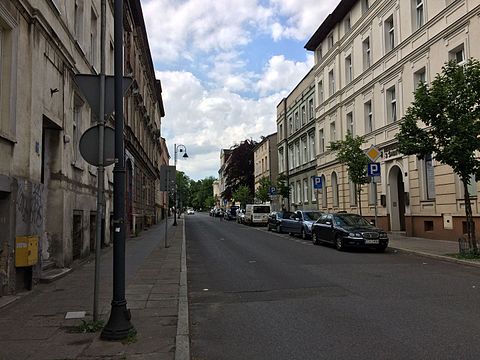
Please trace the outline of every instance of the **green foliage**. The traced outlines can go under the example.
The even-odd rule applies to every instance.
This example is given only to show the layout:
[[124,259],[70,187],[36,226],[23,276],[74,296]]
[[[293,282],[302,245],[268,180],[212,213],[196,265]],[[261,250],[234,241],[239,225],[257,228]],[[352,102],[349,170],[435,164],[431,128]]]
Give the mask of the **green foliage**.
[[272,185],[272,182],[266,177],[262,177],[259,181],[260,185],[255,193],[255,197],[259,200],[263,202],[265,202],[269,200],[270,199],[269,190]]
[[78,325],[73,327],[73,332],[80,333],[92,333],[97,332],[103,329],[104,325],[104,321],[94,321],[92,320],[88,321],[82,320],[82,323]]
[[286,175],[282,174],[277,178],[277,193],[283,197],[284,198],[290,198],[290,188],[287,179]]
[[248,186],[250,193],[254,193],[254,153],[253,151],[257,143],[251,139],[247,139],[232,148],[232,152],[225,165],[225,179],[226,177],[225,189],[221,196],[227,199],[231,199],[240,186]]
[[369,160],[362,148],[363,143],[364,145],[364,137],[359,137],[361,136],[354,137],[349,133],[347,133],[345,140],[341,140],[329,143],[329,149],[337,152],[337,157],[338,161],[347,167],[349,179],[356,185],[357,193],[359,199],[358,203],[361,215],[361,204],[360,197],[361,185],[368,183],[369,179],[367,175],[367,167]]
[[212,177],[208,177],[199,181],[190,180],[190,198],[188,199],[187,206],[192,207],[196,209],[201,209],[210,208],[214,205],[213,190],[213,182],[216,180]]
[[432,154],[437,161],[450,166],[459,177],[464,185],[468,237],[471,250],[477,253],[477,248],[473,226],[472,213],[469,194],[467,188],[472,174],[480,179],[480,159],[475,155],[480,149],[480,62],[473,59],[460,66],[453,62],[446,63],[442,70],[429,85],[422,83],[415,92],[415,100],[407,110],[397,137],[399,144],[399,150],[406,155],[416,155],[421,158],[428,154]]
[[234,198],[236,202],[240,202],[241,206],[242,207],[246,207],[244,206],[248,203],[254,202],[253,201],[252,193],[249,187],[245,185],[240,185],[238,189],[233,193],[233,198]]
[[[190,199],[190,179],[185,173],[181,171],[177,171],[176,176],[177,194],[177,198],[178,208],[181,209],[187,206],[188,203]],[[173,199],[171,203],[172,204],[174,204]]]
[[122,343],[126,345],[136,343],[138,340],[137,336],[137,332],[133,327],[128,333],[127,337],[126,338],[122,340]]

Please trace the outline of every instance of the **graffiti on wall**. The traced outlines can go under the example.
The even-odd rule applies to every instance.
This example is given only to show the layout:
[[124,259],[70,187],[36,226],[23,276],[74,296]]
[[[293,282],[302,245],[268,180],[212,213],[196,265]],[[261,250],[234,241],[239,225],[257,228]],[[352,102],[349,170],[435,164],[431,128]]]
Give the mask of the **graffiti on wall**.
[[44,184],[32,183],[25,181],[21,181],[18,183],[17,204],[17,210],[24,224],[31,227],[29,231],[41,230],[42,228],[44,216],[44,198],[43,200]]

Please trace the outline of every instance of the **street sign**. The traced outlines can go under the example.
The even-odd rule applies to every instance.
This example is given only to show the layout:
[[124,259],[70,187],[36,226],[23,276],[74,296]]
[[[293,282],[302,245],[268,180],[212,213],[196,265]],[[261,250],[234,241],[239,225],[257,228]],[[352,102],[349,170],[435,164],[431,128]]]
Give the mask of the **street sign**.
[[276,195],[277,191],[276,187],[275,186],[271,186],[269,189],[269,194],[272,195]]
[[371,146],[366,152],[367,157],[374,163],[381,155],[381,151],[374,145],[371,145]]
[[320,176],[312,176],[313,184],[313,188],[316,189],[322,189],[323,184],[322,183],[322,177]]
[[175,187],[176,174],[176,170],[175,166],[163,165],[160,168],[160,191],[174,191]]
[[381,175],[381,170],[380,163],[379,163],[371,162],[373,163],[369,163],[367,169],[368,176],[372,177],[376,177]]
[[[98,116],[100,109],[100,76],[91,74],[78,74],[74,76],[74,81],[80,89],[80,92],[84,95],[94,114]],[[114,76],[105,76],[105,104],[104,113],[107,115],[114,112]],[[133,78],[124,76],[123,79],[123,94],[125,94],[133,82]]]
[[[99,125],[95,125],[84,132],[81,137],[79,143],[79,151],[83,158],[90,164],[94,166],[99,166]],[[114,147],[115,139],[115,133],[113,128],[106,126],[104,128],[104,149],[103,166],[109,166],[115,162],[115,151]]]

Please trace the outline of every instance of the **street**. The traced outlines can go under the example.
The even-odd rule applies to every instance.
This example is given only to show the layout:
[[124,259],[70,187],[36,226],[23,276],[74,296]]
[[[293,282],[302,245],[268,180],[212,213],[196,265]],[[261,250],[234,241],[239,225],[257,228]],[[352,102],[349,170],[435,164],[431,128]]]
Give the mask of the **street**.
[[188,270],[192,360],[237,359],[477,359],[480,348],[478,337],[480,330],[479,312],[480,269],[400,253],[389,249],[383,254],[365,251],[353,251],[339,252],[329,246],[315,246],[309,241],[283,234],[267,232],[265,227],[249,227],[199,213],[186,217],[187,261]]

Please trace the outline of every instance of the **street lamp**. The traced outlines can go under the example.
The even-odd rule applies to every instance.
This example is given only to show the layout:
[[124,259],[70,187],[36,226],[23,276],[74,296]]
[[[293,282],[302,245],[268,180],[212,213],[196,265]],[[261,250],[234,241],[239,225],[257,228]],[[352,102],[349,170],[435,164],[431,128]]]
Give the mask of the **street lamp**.
[[[174,163],[175,169],[176,171],[177,159],[177,152],[184,153],[182,157],[186,159],[188,156],[185,145],[181,144],[174,144]],[[175,176],[175,181],[174,200],[174,204],[175,208],[174,215],[174,219],[173,226],[177,226],[177,215],[176,217],[177,211],[177,187],[176,178]]]

